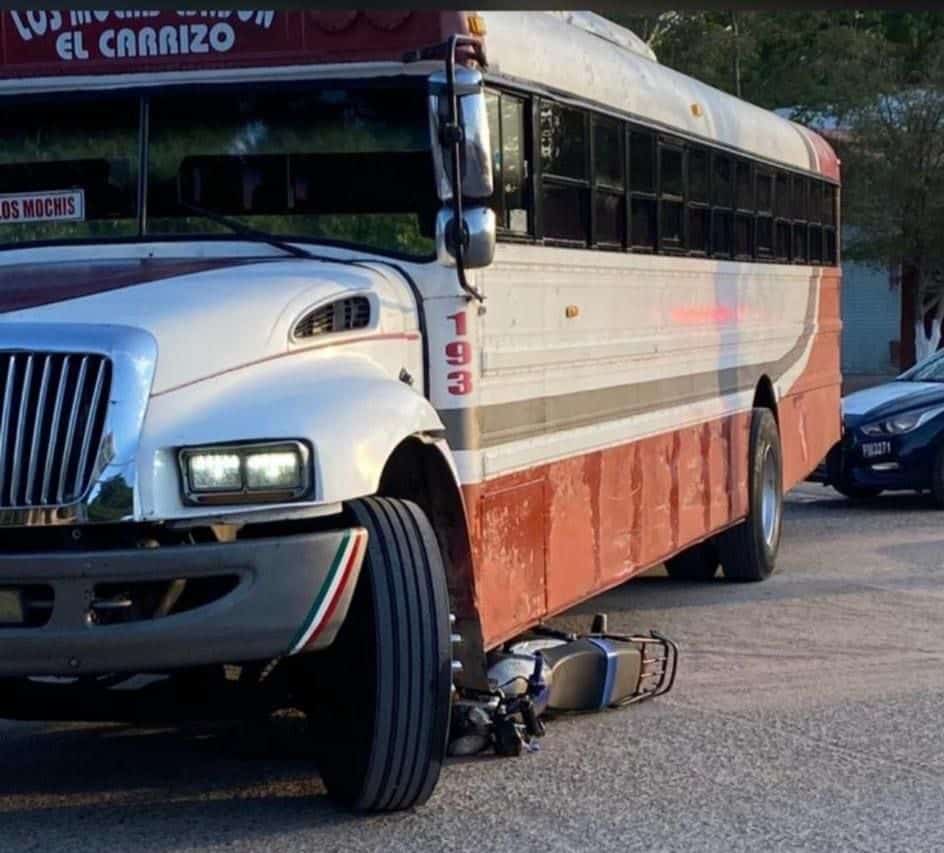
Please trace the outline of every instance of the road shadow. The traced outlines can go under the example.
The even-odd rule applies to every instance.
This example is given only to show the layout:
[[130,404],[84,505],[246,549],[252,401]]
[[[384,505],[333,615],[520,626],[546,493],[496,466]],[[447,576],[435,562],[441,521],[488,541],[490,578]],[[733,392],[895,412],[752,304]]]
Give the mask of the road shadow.
[[[160,728],[106,724],[84,725],[45,725],[0,723],[0,751],[5,772],[0,775],[0,850],[29,849],[20,840],[28,837],[38,842],[37,850],[51,849],[42,839],[88,827],[89,835],[76,849],[173,850],[191,845],[199,837],[203,844],[226,842],[219,833],[255,848],[268,838],[321,825],[341,826],[358,818],[335,807],[325,794],[312,755],[304,746],[302,720],[275,719],[268,724],[206,724]],[[133,822],[134,842],[122,833]]]

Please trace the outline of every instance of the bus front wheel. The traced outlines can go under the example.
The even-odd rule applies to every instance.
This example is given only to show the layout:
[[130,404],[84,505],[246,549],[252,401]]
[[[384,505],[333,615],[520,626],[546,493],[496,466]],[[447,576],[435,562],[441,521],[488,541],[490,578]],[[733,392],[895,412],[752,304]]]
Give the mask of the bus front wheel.
[[331,648],[312,655],[311,685],[320,693],[320,701],[309,710],[321,776],[330,797],[354,811],[391,812],[421,805],[429,798],[437,782],[446,751],[452,692],[450,612],[445,572],[441,554],[432,526],[421,509],[409,501],[368,497],[348,505],[355,521],[368,531],[368,550],[348,616]]
[[746,519],[721,533],[717,540],[724,576],[728,581],[747,582],[764,580],[773,573],[781,535],[783,503],[782,454],[777,423],[769,409],[754,409],[751,424],[749,451],[748,514]]

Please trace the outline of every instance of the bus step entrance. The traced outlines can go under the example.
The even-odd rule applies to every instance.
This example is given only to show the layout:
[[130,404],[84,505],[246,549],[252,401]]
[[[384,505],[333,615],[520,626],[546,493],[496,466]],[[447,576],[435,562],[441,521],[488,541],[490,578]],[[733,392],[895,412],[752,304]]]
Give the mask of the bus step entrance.
[[472,755],[491,748],[499,755],[519,755],[522,751],[537,749],[537,739],[544,735],[544,719],[560,714],[590,712],[629,705],[667,693],[674,685],[678,655],[677,644],[655,630],[645,635],[609,634],[605,614],[596,614],[589,634],[571,634],[540,626],[490,656],[488,673],[491,691],[487,693],[462,693],[454,707],[450,755]]

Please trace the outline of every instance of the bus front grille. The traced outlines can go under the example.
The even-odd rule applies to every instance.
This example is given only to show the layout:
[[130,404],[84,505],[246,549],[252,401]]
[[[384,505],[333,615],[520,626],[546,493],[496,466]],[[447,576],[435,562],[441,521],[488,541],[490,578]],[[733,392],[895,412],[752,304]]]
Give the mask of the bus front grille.
[[109,403],[112,368],[110,360],[98,353],[0,352],[0,509],[21,509],[64,506],[78,501],[89,487],[101,447],[106,413]]

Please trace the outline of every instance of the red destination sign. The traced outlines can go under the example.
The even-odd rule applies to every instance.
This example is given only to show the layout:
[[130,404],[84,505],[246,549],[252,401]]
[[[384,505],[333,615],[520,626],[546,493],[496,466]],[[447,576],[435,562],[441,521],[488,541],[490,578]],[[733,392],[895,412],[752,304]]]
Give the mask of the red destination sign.
[[454,33],[469,33],[468,14],[459,12],[267,10],[203,11],[126,10],[90,11],[8,10],[0,13],[0,77],[36,77],[67,74],[99,74],[228,67],[267,66],[324,62],[402,60],[406,54],[439,44]]

